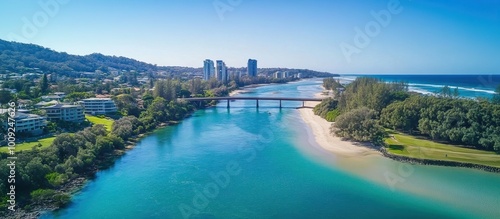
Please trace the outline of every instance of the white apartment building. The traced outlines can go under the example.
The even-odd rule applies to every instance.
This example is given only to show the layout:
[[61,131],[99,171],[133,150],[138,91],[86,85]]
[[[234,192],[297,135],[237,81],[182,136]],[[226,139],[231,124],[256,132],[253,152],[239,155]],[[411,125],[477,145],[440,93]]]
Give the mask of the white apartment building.
[[279,71],[278,71],[274,73],[274,78],[279,79],[283,78],[283,73]]
[[33,114],[17,113],[14,119],[15,119],[15,123],[16,133],[29,133],[33,135],[38,135],[43,133],[43,128],[46,127],[47,123],[46,118],[38,115]]
[[59,104],[51,106],[42,108],[46,110],[47,118],[50,120],[58,120],[78,123],[83,122],[85,118],[84,115],[84,111],[82,106],[80,105],[71,105]]
[[85,113],[91,114],[94,115],[99,115],[117,112],[117,108],[114,102],[111,98],[87,98],[89,99],[84,99],[82,100],[84,108]]
[[63,97],[58,95],[46,95],[48,96],[43,96],[41,97],[43,101],[54,101],[52,100],[60,101],[64,98]]

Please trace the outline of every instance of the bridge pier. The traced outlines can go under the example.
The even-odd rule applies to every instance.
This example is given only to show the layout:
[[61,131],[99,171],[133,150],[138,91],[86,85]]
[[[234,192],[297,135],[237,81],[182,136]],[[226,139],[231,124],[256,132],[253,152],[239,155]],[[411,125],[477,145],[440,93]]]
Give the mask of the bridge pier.
[[230,108],[230,101],[235,100],[255,100],[256,102],[256,108],[259,108],[259,100],[265,100],[276,101],[276,100],[280,101],[279,106],[281,110],[282,106],[283,108],[282,101],[297,101],[302,102],[302,107],[305,107],[305,102],[308,101],[321,101],[324,99],[318,98],[304,98],[284,97],[203,97],[199,98],[180,98],[177,100],[184,101],[192,101],[194,106],[198,105],[199,109],[200,108],[204,105],[205,101],[220,101],[221,104],[223,100],[227,100],[227,108]]

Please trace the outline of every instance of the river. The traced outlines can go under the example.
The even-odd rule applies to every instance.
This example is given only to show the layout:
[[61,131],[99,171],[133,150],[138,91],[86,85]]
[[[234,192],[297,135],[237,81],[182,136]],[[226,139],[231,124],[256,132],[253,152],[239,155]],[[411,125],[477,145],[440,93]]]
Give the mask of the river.
[[[224,101],[213,108],[199,111],[178,125],[161,129],[141,140],[135,148],[119,159],[111,168],[98,172],[96,177],[74,196],[70,205],[61,210],[44,214],[41,218],[252,218],[423,218],[496,218],[500,217],[500,175],[471,169],[403,164],[380,156],[356,157],[340,157],[325,151],[314,142],[310,129],[305,125],[296,109],[302,103],[284,102],[281,110],[277,101],[261,101],[257,110],[254,101],[234,101],[228,110]],[[310,97],[321,90],[321,80],[307,80],[281,85],[271,85],[251,89],[240,95],[249,96]]]

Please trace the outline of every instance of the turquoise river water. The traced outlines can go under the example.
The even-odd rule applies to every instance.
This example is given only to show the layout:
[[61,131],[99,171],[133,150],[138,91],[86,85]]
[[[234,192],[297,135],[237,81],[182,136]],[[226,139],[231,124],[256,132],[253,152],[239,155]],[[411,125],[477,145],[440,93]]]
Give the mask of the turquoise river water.
[[[312,133],[302,120],[296,108],[303,103],[283,103],[284,107],[280,110],[278,101],[260,101],[260,108],[256,109],[254,101],[234,101],[228,110],[224,101],[216,107],[199,111],[178,125],[162,129],[141,140],[136,147],[121,158],[109,169],[102,171],[77,194],[72,198],[72,204],[61,210],[44,214],[41,218],[424,218],[500,218],[500,175],[469,169],[413,165],[396,162],[380,156],[352,157],[337,156],[320,148],[314,141]],[[312,97],[321,90],[321,80],[307,80],[283,85],[272,85],[249,89],[240,96]]]

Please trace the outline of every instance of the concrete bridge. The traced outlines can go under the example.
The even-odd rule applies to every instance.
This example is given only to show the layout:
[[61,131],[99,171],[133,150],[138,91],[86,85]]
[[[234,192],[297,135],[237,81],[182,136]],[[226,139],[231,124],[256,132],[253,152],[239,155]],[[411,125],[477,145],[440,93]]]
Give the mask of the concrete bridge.
[[301,101],[302,103],[303,108],[306,101],[315,101],[320,102],[324,99],[320,98],[302,98],[280,97],[201,97],[199,98],[179,98],[179,100],[189,101],[193,102],[210,101],[214,100],[218,101],[223,100],[227,100],[227,108],[231,107],[230,106],[230,101],[233,100],[255,100],[256,102],[256,106],[258,109],[259,105],[259,101],[262,100],[266,100],[279,101],[279,106],[281,109],[282,105],[282,101]]

